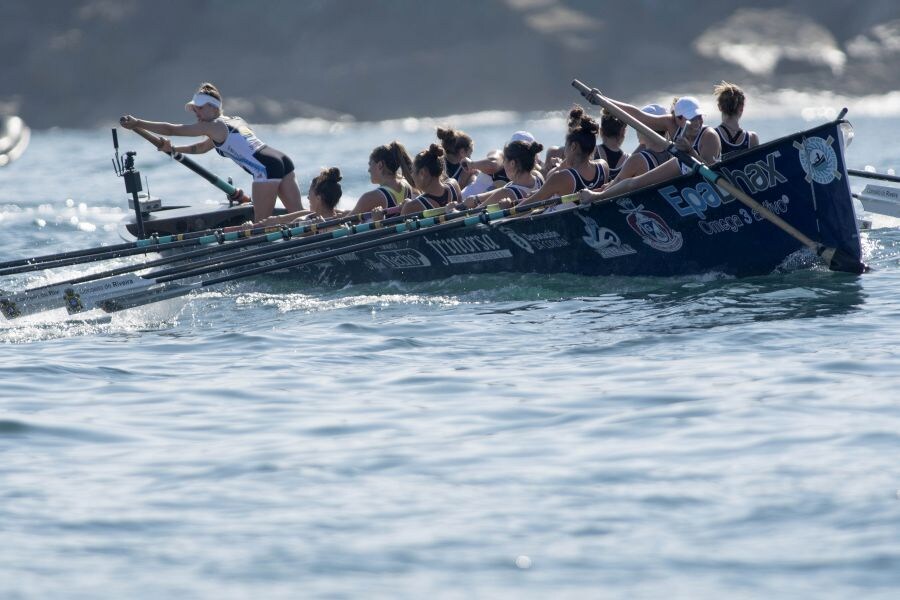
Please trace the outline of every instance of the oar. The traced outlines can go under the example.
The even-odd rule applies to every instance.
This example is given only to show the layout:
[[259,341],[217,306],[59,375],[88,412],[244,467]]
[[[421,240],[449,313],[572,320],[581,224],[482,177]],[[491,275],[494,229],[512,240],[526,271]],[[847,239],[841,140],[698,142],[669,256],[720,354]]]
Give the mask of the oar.
[[709,182],[732,195],[745,205],[756,211],[768,221],[797,240],[816,254],[824,259],[830,269],[858,274],[866,272],[868,268],[861,262],[846,252],[837,248],[826,247],[824,244],[814,241],[755,200],[721,175],[693,157],[676,149],[674,145],[640,121],[635,118],[607,99],[596,89],[592,89],[576,79],[571,83],[590,103],[602,106],[618,118],[649,138],[668,145],[667,150],[681,161],[685,162],[693,167]]
[[[4,276],[114,259],[141,254],[156,253],[171,249],[216,243],[220,244],[276,231],[282,231],[283,227],[273,225],[247,229],[236,227],[192,233],[149,238],[112,246],[93,248],[0,263],[0,276]],[[370,212],[340,217],[311,225],[312,229],[328,227],[351,221],[358,221],[372,214]],[[387,214],[400,211],[396,207],[383,212]]]
[[[175,160],[202,177],[219,189],[226,193],[229,200],[240,204],[250,202],[250,198],[246,196],[242,190],[223,180],[183,154],[176,152],[166,153]],[[137,127],[132,130],[155,146],[158,149],[162,147],[164,142],[161,138],[143,129]],[[124,117],[119,121],[124,123]]]
[[[88,258],[84,262],[90,262],[94,260],[106,260],[106,254],[130,249],[143,248],[145,252],[156,252],[160,247],[170,243],[194,239],[211,235],[215,235],[219,232],[229,233],[236,232],[242,236],[256,235],[271,231],[271,226],[259,227],[249,229],[239,226],[218,229],[207,229],[202,231],[153,237],[119,244],[89,248],[0,262],[0,276],[13,274],[20,272],[34,271],[52,267],[41,267],[40,265],[78,258]],[[16,271],[12,270],[18,266],[37,266],[23,271]],[[55,266],[65,266],[76,262],[58,264]],[[152,246],[151,250],[145,249]],[[116,258],[122,255],[110,257]]]
[[[227,262],[238,256],[243,259],[254,256],[261,256],[275,251],[285,253],[285,247],[292,248],[307,245],[320,248],[315,242],[326,242],[344,237],[349,233],[359,233],[412,218],[432,216],[445,209],[430,209],[413,215],[392,217],[384,220],[356,225],[349,229],[339,229],[317,235],[319,230],[335,226],[365,215],[353,215],[323,222],[306,223],[292,228],[280,228],[267,234],[238,240],[241,232],[199,238],[198,243],[219,244],[226,240],[230,243],[196,250],[141,263],[116,268],[18,292],[14,292],[0,298],[0,311],[8,320],[60,308],[64,306],[73,314],[106,298],[119,295],[126,289],[142,289],[158,283],[156,278],[164,276],[173,277],[179,273],[209,266],[208,273],[219,269],[214,266]],[[222,254],[211,259],[182,265],[147,275],[119,276],[124,274],[173,263],[186,261],[212,254]],[[270,245],[277,242],[277,246],[243,251],[240,249],[254,245]]]
[[[382,236],[376,239],[345,245],[335,249],[295,258],[290,260],[259,265],[259,266],[188,284],[168,284],[164,281],[160,281],[163,285],[140,292],[127,294],[100,302],[98,306],[107,312],[115,312],[186,295],[196,290],[223,283],[274,271],[312,264],[347,254],[398,242],[439,231],[485,224],[513,215],[529,213],[534,209],[557,203],[561,199],[553,198],[521,208],[514,206],[510,208],[490,212],[483,211],[476,215],[453,219],[453,215],[443,215],[417,220],[410,220],[393,227],[393,234],[389,228],[390,235]],[[224,268],[246,265],[247,261],[238,260]],[[562,197],[563,201],[577,201],[577,195]],[[260,262],[250,260],[250,265]]]
[[849,175],[863,178],[886,181],[897,183],[900,183],[900,176],[885,174],[881,174],[862,170],[852,169],[848,169],[847,171]]

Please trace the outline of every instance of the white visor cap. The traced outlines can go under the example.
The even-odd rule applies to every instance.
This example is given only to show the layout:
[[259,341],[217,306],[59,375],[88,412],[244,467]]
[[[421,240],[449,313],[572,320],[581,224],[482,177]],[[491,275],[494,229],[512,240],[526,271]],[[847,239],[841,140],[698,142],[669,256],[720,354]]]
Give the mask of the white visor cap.
[[207,94],[197,93],[193,97],[184,107],[187,112],[191,112],[193,105],[198,107],[210,104],[217,108],[221,109],[221,101]]

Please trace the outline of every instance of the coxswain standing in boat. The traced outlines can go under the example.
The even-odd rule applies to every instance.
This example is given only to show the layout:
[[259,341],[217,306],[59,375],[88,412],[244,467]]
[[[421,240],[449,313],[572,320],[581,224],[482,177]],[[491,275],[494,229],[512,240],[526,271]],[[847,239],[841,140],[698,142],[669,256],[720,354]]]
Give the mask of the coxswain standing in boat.
[[176,124],[141,120],[130,115],[123,116],[120,120],[121,125],[128,129],[141,128],[161,135],[176,136],[206,136],[207,140],[190,145],[175,147],[165,138],[159,150],[167,153],[202,154],[214,149],[221,155],[228,157],[253,176],[252,194],[255,222],[273,215],[276,199],[280,197],[288,212],[302,211],[302,196],[296,180],[293,163],[287,155],[261,142],[244,120],[239,117],[224,116],[222,95],[212,83],[203,83],[185,107],[188,112],[193,112],[197,119],[195,124]]
[[429,148],[418,153],[413,162],[413,173],[416,188],[421,192],[419,196],[403,204],[400,215],[405,215],[441,207],[453,208],[460,200],[461,194],[458,182],[451,178],[445,178],[444,151],[441,147],[432,143]]
[[502,168],[509,179],[508,183],[502,188],[466,197],[464,203],[467,208],[472,208],[494,204],[506,205],[504,201],[513,204],[529,196],[539,190],[544,183],[543,176],[535,169],[537,156],[543,150],[543,146],[535,141],[528,142],[515,140],[508,143],[503,150]]
[[576,105],[569,113],[569,132],[566,137],[564,164],[568,167],[555,170],[537,192],[519,203],[520,208],[558,196],[568,195],[585,189],[592,190],[601,188],[609,180],[609,167],[604,159],[591,160],[598,140],[599,126],[595,120],[585,115],[582,107]]
[[412,161],[403,145],[395,140],[389,144],[377,147],[370,154],[368,165],[368,172],[370,176],[370,181],[378,187],[363,194],[358,200],[355,207],[351,210],[351,214],[371,213],[376,210],[386,210],[400,207],[406,201],[417,195],[413,187]]
[[754,132],[743,130],[740,125],[745,103],[745,95],[742,89],[734,84],[723,81],[714,87],[714,95],[717,100],[717,104],[722,116],[722,123],[714,129],[720,138],[723,159],[733,153],[759,145],[758,135]]

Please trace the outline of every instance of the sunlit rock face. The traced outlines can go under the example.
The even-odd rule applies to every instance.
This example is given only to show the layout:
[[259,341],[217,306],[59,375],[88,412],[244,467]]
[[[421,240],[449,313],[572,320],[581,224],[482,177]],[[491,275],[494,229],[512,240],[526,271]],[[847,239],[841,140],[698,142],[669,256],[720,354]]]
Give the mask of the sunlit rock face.
[[836,75],[841,74],[846,66],[847,56],[830,32],[809,17],[778,9],[740,9],[724,21],[712,25],[695,40],[694,47],[700,55],[710,58],[719,58],[739,66],[750,73],[763,76],[773,74],[781,61],[787,59],[797,62],[805,62],[815,66],[826,66]]

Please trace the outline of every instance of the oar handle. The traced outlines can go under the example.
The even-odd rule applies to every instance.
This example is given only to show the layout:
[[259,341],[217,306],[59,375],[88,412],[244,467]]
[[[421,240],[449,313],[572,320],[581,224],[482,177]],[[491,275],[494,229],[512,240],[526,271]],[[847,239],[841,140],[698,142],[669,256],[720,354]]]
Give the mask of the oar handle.
[[617,105],[605,97],[595,88],[591,88],[576,79],[571,83],[582,95],[589,103],[601,106],[607,110],[620,120],[630,125],[637,131],[651,139],[669,146],[671,143],[665,138],[645,124],[626,112]]
[[[213,174],[189,158],[180,153],[174,152],[168,153],[171,157],[202,177],[227,194],[229,200],[240,203],[250,202],[250,198],[239,188],[237,188]],[[162,148],[164,143],[162,138],[148,131],[138,127],[131,129],[140,136],[152,144],[158,149]]]

